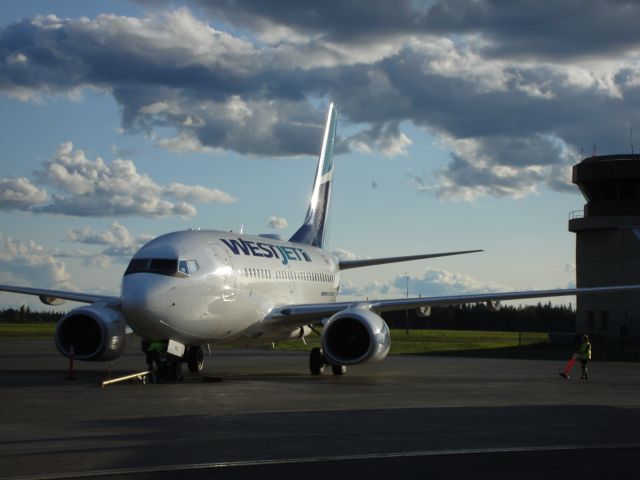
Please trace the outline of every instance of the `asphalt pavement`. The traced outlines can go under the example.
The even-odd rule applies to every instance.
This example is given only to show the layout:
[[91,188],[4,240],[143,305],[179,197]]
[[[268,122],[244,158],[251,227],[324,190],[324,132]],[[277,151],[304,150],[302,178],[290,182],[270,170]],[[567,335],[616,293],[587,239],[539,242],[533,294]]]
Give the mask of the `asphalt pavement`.
[[621,475],[635,479],[640,451],[640,375],[637,363],[592,362],[589,381],[580,381],[578,371],[568,381],[557,376],[563,362],[544,360],[517,360],[423,356],[391,356],[381,363],[350,367],[345,377],[309,375],[307,354],[259,350],[214,350],[201,375],[187,375],[181,384],[145,384],[136,380],[101,388],[102,380],[146,369],[144,358],[134,343],[114,364],[76,362],[73,381],[68,379],[68,361],[58,354],[51,339],[0,339],[0,478],[48,479],[101,477],[120,478],[259,478],[537,478],[599,478]]

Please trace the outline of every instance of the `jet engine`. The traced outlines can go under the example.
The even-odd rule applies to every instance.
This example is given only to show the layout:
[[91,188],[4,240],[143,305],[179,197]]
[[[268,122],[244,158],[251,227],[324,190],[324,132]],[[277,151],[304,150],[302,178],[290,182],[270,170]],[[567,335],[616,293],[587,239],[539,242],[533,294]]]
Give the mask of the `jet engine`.
[[327,362],[333,365],[352,365],[372,361],[382,361],[387,355],[390,348],[390,334],[388,326],[380,316],[368,310],[360,308],[350,308],[337,313],[328,320],[324,328],[322,336],[322,345],[324,356]]
[[70,357],[73,348],[73,357],[78,360],[93,361],[110,361],[120,356],[124,348],[126,323],[123,314],[108,307],[91,305],[72,310],[60,320],[56,328],[55,339],[56,346],[61,354],[66,357]]

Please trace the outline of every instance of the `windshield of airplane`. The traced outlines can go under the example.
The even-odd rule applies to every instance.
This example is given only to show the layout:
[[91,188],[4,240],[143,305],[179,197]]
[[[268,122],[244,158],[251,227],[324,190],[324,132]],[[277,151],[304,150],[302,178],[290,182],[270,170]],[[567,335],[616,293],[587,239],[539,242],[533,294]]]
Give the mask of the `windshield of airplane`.
[[133,258],[124,274],[126,275],[137,273],[153,273],[171,276],[188,276],[199,270],[199,266],[196,260],[161,259],[145,258]]

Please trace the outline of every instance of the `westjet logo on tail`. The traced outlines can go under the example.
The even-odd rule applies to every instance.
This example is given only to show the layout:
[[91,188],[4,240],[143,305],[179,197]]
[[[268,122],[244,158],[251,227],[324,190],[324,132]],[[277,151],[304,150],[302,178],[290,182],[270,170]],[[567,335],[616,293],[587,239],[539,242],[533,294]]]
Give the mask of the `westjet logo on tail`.
[[312,260],[308,254],[303,249],[295,247],[280,246],[267,243],[247,241],[240,238],[236,239],[220,239],[236,256],[241,254],[259,257],[280,259],[283,265],[287,265],[291,261],[302,261],[311,262]]

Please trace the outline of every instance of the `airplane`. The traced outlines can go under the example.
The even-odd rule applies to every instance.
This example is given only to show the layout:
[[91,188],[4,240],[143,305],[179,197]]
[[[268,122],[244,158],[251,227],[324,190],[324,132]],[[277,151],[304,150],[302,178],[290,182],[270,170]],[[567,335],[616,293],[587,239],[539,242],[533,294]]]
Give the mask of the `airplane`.
[[305,220],[287,242],[271,234],[254,236],[219,230],[186,230],[166,234],[149,241],[134,254],[122,278],[120,297],[7,285],[0,285],[0,291],[38,296],[46,305],[58,305],[68,300],[88,304],[71,310],[57,323],[54,342],[62,356],[87,361],[112,361],[123,353],[127,332],[134,331],[142,340],[144,352],[151,342],[162,342],[168,360],[179,368],[185,362],[192,373],[202,370],[204,363],[203,346],[223,344],[248,345],[265,344],[305,337],[314,332],[321,334],[321,347],[310,349],[309,368],[312,375],[320,375],[329,365],[334,375],[344,375],[347,366],[384,360],[390,349],[390,331],[380,313],[393,310],[417,309],[419,314],[427,316],[430,306],[486,302],[489,308],[498,310],[501,301],[510,300],[639,290],[640,286],[622,286],[462,295],[455,296],[354,301],[337,301],[341,271],[355,268],[479,252],[483,250],[471,250],[357,260],[342,260],[323,249],[334,171],[333,157],[337,123],[337,109],[333,101],[329,106],[311,195]]

